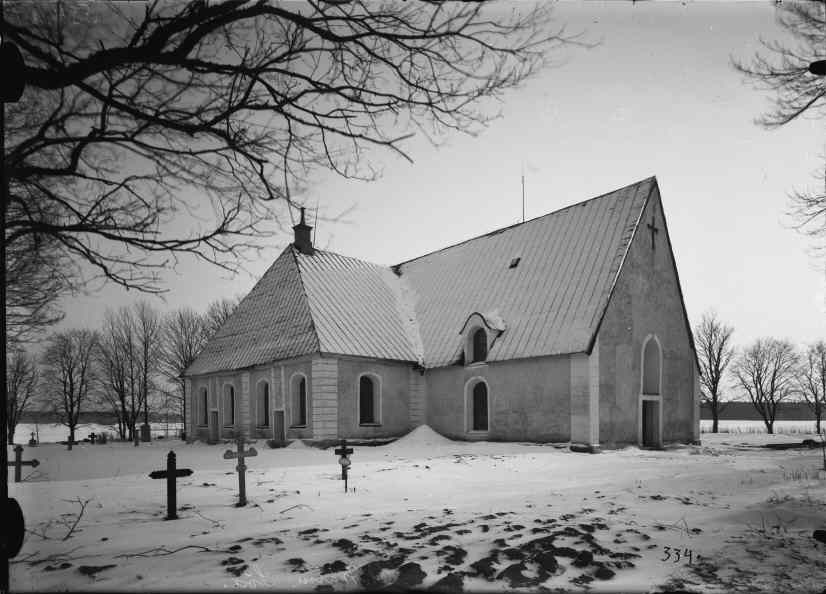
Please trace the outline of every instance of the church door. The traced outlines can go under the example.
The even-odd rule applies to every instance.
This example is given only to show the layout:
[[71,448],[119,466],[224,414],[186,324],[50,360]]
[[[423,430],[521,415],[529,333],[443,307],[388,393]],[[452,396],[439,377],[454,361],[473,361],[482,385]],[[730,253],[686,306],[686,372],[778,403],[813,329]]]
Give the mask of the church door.
[[217,443],[219,438],[218,433],[219,418],[218,417],[218,411],[211,411],[209,419],[209,439],[210,443]]
[[642,400],[642,435],[644,447],[659,447],[658,429],[659,413],[658,408],[660,404],[656,401],[652,400]]
[[284,410],[279,410],[274,412],[274,428],[273,439],[278,442],[282,443],[286,441],[285,431]]

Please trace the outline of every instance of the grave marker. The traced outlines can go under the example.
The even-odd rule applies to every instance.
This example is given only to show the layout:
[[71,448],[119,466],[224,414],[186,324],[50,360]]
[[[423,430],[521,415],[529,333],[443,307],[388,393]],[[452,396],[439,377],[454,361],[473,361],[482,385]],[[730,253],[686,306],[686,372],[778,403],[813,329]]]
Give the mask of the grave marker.
[[237,448],[237,453],[230,450],[225,451],[223,455],[223,459],[238,459],[238,463],[236,467],[239,483],[239,507],[246,505],[245,480],[245,474],[246,466],[244,463],[245,457],[252,457],[257,456],[257,452],[253,447],[245,451],[243,448],[245,443],[255,443],[253,442],[245,442],[243,436],[239,436],[235,441]]
[[165,519],[170,520],[177,519],[176,484],[176,478],[192,475],[193,470],[185,468],[183,469],[177,469],[176,464],[176,456],[174,452],[170,451],[167,457],[167,465],[166,470],[158,470],[150,473],[149,477],[153,479],[159,479],[166,478],[167,482],[167,515]]
[[39,465],[39,461],[35,459],[28,461],[23,461],[22,458],[23,447],[20,445],[16,445],[14,449],[15,455],[15,460],[12,462],[7,462],[7,466],[15,468],[14,475],[14,482],[18,483],[21,482],[21,474],[22,466],[31,466],[34,468]]
[[347,471],[351,464],[349,457],[349,455],[353,453],[353,449],[351,447],[347,447],[345,438],[340,441],[340,447],[334,450],[335,454],[340,456],[339,461],[342,471],[341,479],[345,481],[345,494],[347,491],[347,486],[348,476]]

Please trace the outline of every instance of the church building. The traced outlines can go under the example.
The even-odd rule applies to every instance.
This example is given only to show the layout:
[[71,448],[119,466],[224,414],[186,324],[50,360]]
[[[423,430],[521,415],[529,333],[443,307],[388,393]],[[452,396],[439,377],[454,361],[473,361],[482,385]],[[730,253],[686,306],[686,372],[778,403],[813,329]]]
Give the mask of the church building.
[[362,440],[401,436],[423,423],[453,439],[546,442],[570,442],[572,448],[592,451],[631,444],[652,447],[699,440],[699,369],[656,178],[652,177],[606,194],[389,267],[314,248],[303,213],[292,243],[279,256],[186,371],[187,436],[211,442],[237,434],[285,442],[296,439],[324,442],[340,438]]

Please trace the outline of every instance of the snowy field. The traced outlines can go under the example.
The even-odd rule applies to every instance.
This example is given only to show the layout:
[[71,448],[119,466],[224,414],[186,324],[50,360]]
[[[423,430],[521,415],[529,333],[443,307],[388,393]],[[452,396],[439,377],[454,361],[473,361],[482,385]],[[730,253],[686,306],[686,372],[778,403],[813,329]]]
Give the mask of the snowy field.
[[[14,435],[14,442],[26,446],[31,436],[34,432],[40,444],[55,443],[68,440],[68,428],[64,425],[57,423],[21,423],[16,427]],[[83,423],[76,426],[75,439],[82,440],[89,437],[92,432],[98,435],[106,432],[113,436],[117,436],[117,426],[92,423]],[[153,437],[168,437],[176,435],[176,431],[181,429],[182,423],[158,423],[152,422],[150,426]]]
[[[823,463],[819,449],[767,450],[761,444],[792,442],[814,436],[703,434],[702,445],[651,451],[630,448],[593,455],[573,453],[560,445],[451,442],[423,426],[396,442],[382,447],[355,447],[349,492],[345,494],[335,453],[295,444],[285,449],[270,449],[261,441],[254,445],[259,455],[248,460],[246,507],[238,509],[235,461],[221,458],[228,445],[212,446],[165,440],[135,447],[129,444],[79,445],[70,452],[57,444],[25,449],[24,458],[38,457],[41,466],[24,470],[27,482],[10,484],[10,493],[22,503],[29,531],[22,551],[11,563],[11,591],[100,590],[219,590],[230,588],[291,591],[435,588],[450,591],[554,590],[659,592],[667,589],[700,592],[822,592],[826,575],[826,546],[810,538],[814,528],[826,528],[826,481],[817,478]],[[165,521],[165,481],[148,479],[148,472],[162,468],[171,445],[179,464],[196,472],[178,481],[179,520]]]
[[[767,433],[765,423],[761,420],[720,420],[718,423],[718,432],[723,433],[739,434],[746,433]],[[777,420],[774,424],[774,432],[789,435],[810,434],[815,432],[816,425],[815,421],[783,420]],[[701,420],[701,433],[710,433],[713,426],[713,420]]]

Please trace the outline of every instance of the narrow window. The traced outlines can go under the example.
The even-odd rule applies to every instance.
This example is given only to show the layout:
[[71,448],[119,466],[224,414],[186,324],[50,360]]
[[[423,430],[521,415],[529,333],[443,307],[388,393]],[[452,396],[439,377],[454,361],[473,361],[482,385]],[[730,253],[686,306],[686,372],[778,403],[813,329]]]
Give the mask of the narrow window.
[[372,424],[376,423],[376,415],[375,388],[373,380],[367,376],[361,376],[359,388],[359,420],[360,424]]
[[488,400],[487,385],[481,381],[474,386],[472,396],[472,431],[488,431]]
[[233,426],[235,423],[235,395],[233,386],[225,386],[224,407],[224,426]]
[[303,376],[297,376],[293,382],[293,411],[294,419],[293,426],[306,426],[307,422],[307,407],[306,378]]
[[483,328],[479,328],[474,332],[472,342],[472,362],[484,361],[487,356],[487,334]]
[[270,410],[269,395],[269,385],[266,381],[259,383],[259,426],[269,427]]
[[201,425],[208,425],[208,394],[206,388],[200,388],[200,419]]
[[656,340],[650,339],[646,344],[643,356],[643,394],[647,394],[656,395],[660,394],[661,356],[659,344]]

